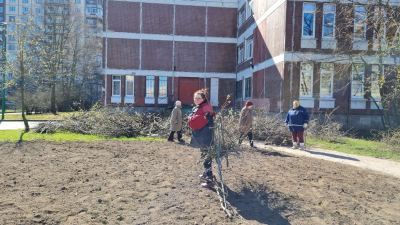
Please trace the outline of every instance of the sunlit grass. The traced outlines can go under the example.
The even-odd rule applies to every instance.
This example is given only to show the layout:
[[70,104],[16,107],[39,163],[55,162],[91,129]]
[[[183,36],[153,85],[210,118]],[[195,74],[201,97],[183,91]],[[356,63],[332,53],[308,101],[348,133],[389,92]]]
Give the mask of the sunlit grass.
[[72,141],[90,141],[109,140],[132,141],[165,141],[165,139],[156,138],[152,137],[131,137],[133,138],[122,137],[116,138],[104,136],[91,135],[87,135],[75,133],[64,132],[60,132],[45,134],[32,133],[28,132],[23,132],[23,130],[0,130],[0,142],[8,141],[9,142],[27,141],[34,140],[42,140],[59,142]]
[[349,138],[345,138],[339,142],[330,142],[323,140],[319,140],[308,138],[307,137],[306,142],[308,146],[313,147],[341,152],[358,155],[374,157],[379,158],[383,158],[400,159],[400,146],[398,150],[389,150],[385,148],[382,144],[376,141],[370,140],[359,139]]
[[[30,115],[26,115],[27,120],[62,120],[66,119],[72,115],[74,114],[78,114],[81,112],[59,112],[55,115],[52,113],[34,114]],[[7,120],[22,120],[22,118],[21,114],[5,114],[4,119]]]

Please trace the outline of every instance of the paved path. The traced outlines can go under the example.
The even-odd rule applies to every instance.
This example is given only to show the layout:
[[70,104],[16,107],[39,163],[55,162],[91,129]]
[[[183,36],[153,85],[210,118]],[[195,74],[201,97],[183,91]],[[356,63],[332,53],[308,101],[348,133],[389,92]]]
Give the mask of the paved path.
[[385,159],[380,159],[371,157],[361,156],[344,153],[333,151],[314,148],[307,147],[305,151],[295,150],[289,147],[282,147],[278,146],[266,145],[260,142],[255,142],[255,145],[260,149],[273,149],[277,151],[281,151],[289,153],[293,155],[309,157],[321,159],[354,166],[375,171],[387,174],[395,177],[400,179],[400,163],[391,160]]
[[[25,127],[23,121],[1,121],[0,119],[0,130],[11,130],[24,129]],[[36,126],[43,121],[28,121],[29,127],[32,128]]]

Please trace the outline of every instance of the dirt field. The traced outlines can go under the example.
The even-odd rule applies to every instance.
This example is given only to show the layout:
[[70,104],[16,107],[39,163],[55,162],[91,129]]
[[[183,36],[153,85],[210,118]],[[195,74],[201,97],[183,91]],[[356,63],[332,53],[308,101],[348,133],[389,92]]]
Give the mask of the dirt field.
[[311,158],[291,156],[272,151],[246,149],[239,157],[230,157],[230,167],[226,168],[224,160],[223,178],[229,192],[228,201],[241,216],[227,218],[221,209],[216,193],[209,189],[202,189],[197,176],[201,171],[201,165],[196,163],[199,158],[199,150],[173,143],[161,142],[123,142],[117,141],[56,143],[40,141],[18,143],[0,143],[0,224],[249,224],[376,224],[400,224],[400,180],[388,176],[354,167]]

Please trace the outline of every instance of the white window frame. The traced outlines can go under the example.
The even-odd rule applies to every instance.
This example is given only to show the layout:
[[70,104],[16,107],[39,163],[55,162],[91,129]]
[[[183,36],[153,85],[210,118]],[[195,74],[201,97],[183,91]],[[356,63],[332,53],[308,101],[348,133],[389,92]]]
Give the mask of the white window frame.
[[[366,21],[364,21],[363,20],[364,26],[364,33],[362,38],[360,37],[356,37],[356,22],[355,18],[354,19],[354,39],[357,40],[366,40],[366,37],[367,25]],[[356,5],[354,9],[354,17],[357,17],[356,16],[356,14],[360,14],[361,13],[357,13],[356,7],[360,7],[364,8],[365,12],[364,17],[365,20],[367,19],[367,12],[366,8],[360,5]]]
[[[135,103],[135,90],[134,85],[135,87],[134,76],[132,75],[126,75],[125,78],[125,96],[124,103],[128,103],[127,104],[131,103]],[[128,94],[128,82],[131,82],[132,88],[132,95]]]
[[[332,66],[332,71],[326,70],[324,70],[322,64],[324,64],[325,63],[321,63],[320,78],[320,97],[323,98],[332,98],[333,96],[333,81],[334,67],[334,63],[328,63],[326,64],[331,64]],[[324,72],[325,74],[330,73],[331,76],[330,77],[331,86],[330,91],[330,95],[322,95],[321,91],[322,83],[322,75]]]
[[9,11],[11,12],[15,12],[16,11],[16,7],[12,6],[9,6]]
[[[351,99],[364,99],[364,87],[365,71],[365,65],[363,64],[353,64],[352,67],[351,84]],[[353,80],[354,74],[356,74],[358,73],[362,75],[361,87],[362,91],[361,92],[361,96],[353,96]],[[363,70],[362,72],[356,71],[355,72],[354,65],[361,65],[363,66]]]
[[[120,97],[121,95],[121,76],[119,75],[112,75],[112,96],[116,96]],[[115,83],[118,82],[119,84],[119,95],[117,94],[115,94]],[[118,80],[114,78],[119,77],[119,79]]]
[[[245,99],[249,99],[252,98],[253,87],[252,82],[252,77],[247,77],[249,78],[245,78],[245,82],[244,83],[245,87],[244,94]],[[247,86],[248,81],[250,85],[249,84],[250,89],[249,92],[250,96],[246,95],[248,92],[246,89],[248,85]]]
[[[155,86],[155,76],[146,76],[145,89],[145,104],[155,104]],[[151,88],[151,84],[152,86],[153,91],[151,95],[149,95],[148,88]],[[151,78],[153,79],[148,79]]]
[[[303,2],[303,6],[302,19],[302,27],[301,32],[302,38],[315,38],[315,13],[316,5],[315,3],[307,2]],[[312,13],[313,15],[313,35],[311,36],[305,36],[304,33],[304,14],[306,13]],[[306,4],[313,4],[314,6],[314,10],[312,11],[308,11],[304,10],[304,5]]]
[[22,0],[22,3],[29,3],[29,0]]
[[254,0],[250,0],[246,1],[246,20],[251,17],[254,13],[253,9],[254,5]]
[[[159,77],[159,83],[158,92],[159,90],[158,99],[158,104],[168,104],[168,77]],[[165,95],[161,95],[161,91],[160,93],[161,87],[161,82],[162,78],[164,80],[165,78]],[[164,81],[163,82],[164,84]]]
[[[300,79],[299,94],[300,98],[303,97],[313,97],[313,77],[314,63],[310,62],[302,62],[300,65]],[[304,72],[306,72],[311,74],[310,77],[310,88],[309,95],[303,95],[301,92],[302,76],[301,74]],[[302,70],[302,64],[311,64],[311,70]]]
[[252,58],[253,58],[254,46],[254,39],[252,35],[251,37],[249,37],[246,41],[246,59],[248,60]]
[[237,63],[238,65],[244,62],[245,55],[244,44],[245,43],[241,43],[237,48]]
[[[324,8],[323,12],[323,16],[322,31],[322,38],[329,39],[334,39],[335,37],[336,18],[336,5],[334,4],[324,4],[323,7]],[[332,36],[324,36],[324,32],[325,16],[327,14],[333,14],[333,31]],[[325,11],[325,6],[327,6],[329,5],[333,6],[334,10],[332,11]]]
[[238,28],[240,28],[245,22],[246,18],[245,13],[246,13],[245,6],[244,4],[238,11]]
[[[384,20],[383,28],[380,29],[383,29],[383,36],[381,40],[383,42],[384,42],[386,37],[386,31],[387,31],[386,27],[386,23],[385,21],[387,21],[387,15],[383,8],[381,8],[381,10],[383,14],[383,20]],[[376,27],[375,21],[376,23],[376,18],[378,15],[379,7],[375,7],[374,10],[374,27]],[[376,40],[376,34],[375,36],[376,32],[374,28],[373,31],[373,39]]]
[[[373,74],[375,74],[373,68],[373,67],[377,66],[379,71],[379,65],[375,64],[371,65],[371,78],[369,79],[371,79],[370,83],[371,81],[371,101],[374,101],[372,100],[373,94],[373,88],[375,84],[378,88],[377,90],[379,95],[379,97],[377,98],[375,98],[374,97],[375,101],[380,102],[381,100],[380,94],[379,91],[379,87],[380,85],[378,80],[375,80],[375,82],[372,78],[373,78]],[[384,74],[385,69],[383,64],[382,66],[382,73]]]

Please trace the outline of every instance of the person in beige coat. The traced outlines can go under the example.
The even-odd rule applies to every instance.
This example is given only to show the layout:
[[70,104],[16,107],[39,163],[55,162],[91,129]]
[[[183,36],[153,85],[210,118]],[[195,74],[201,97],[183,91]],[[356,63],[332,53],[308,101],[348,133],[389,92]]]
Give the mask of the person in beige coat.
[[177,132],[178,140],[180,143],[184,143],[184,140],[182,140],[182,119],[181,106],[181,102],[176,100],[175,107],[172,112],[170,122],[170,128],[171,132],[168,138],[168,141],[175,141],[173,140],[174,136],[174,133]]
[[251,109],[253,105],[252,101],[247,101],[245,107],[241,110],[241,114],[239,124],[240,137],[239,138],[239,144],[241,144],[244,137],[243,136],[247,134],[248,137],[250,142],[250,146],[254,148],[256,148],[256,146],[254,146],[252,132],[252,122],[253,122]]

